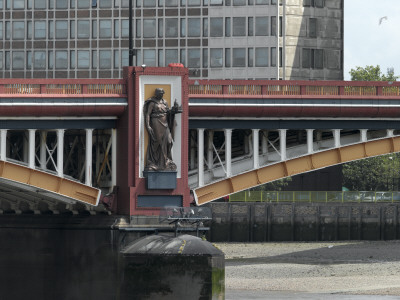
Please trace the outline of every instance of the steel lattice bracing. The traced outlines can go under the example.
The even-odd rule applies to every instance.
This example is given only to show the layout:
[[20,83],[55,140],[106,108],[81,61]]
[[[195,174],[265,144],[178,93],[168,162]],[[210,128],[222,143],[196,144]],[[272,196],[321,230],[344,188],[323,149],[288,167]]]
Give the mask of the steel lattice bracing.
[[101,191],[108,192],[115,186],[116,134],[116,129],[103,129],[95,130],[91,129],[71,130],[62,129],[50,130],[12,130],[0,129],[0,210],[9,210],[20,211],[20,205],[27,202],[27,209],[34,211],[39,211],[38,206],[45,203],[57,211],[55,200],[61,201],[70,205],[79,202],[85,205],[98,206]]
[[[197,164],[193,169],[189,181],[194,191],[197,204],[203,204],[233,193],[266,183],[290,176],[356,160],[400,151],[400,136],[394,136],[394,130],[381,131],[367,130],[352,131],[338,130],[326,131],[306,130],[302,133],[298,132],[297,137],[302,134],[306,135],[305,142],[293,141],[293,132],[288,139],[287,129],[279,130],[278,138],[273,141],[263,137],[261,143],[259,137],[259,129],[253,130],[249,141],[249,136],[243,135],[244,140],[240,147],[241,154],[232,159],[232,130],[224,130],[227,141],[223,142],[224,156],[220,156],[221,151],[217,151],[215,146],[205,143],[200,135],[204,135],[204,129],[200,129],[196,132],[198,137]],[[208,137],[216,133],[208,133]],[[208,142],[213,143],[211,137]],[[208,147],[204,152],[204,145]],[[214,163],[216,156],[218,161]]]
[[0,83],[0,213],[16,212],[53,213],[85,211],[92,213],[101,208],[95,208],[99,202],[101,192],[108,193],[116,184],[116,120],[124,111],[127,105],[125,80],[83,80],[14,79],[10,80],[4,79]]

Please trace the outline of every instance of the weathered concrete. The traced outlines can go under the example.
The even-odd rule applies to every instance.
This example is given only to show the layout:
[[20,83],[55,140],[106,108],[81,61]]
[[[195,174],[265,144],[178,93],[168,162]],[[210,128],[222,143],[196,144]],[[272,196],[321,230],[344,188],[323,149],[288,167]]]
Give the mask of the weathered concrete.
[[183,235],[176,237],[157,236],[153,235],[137,240],[121,251],[119,262],[120,273],[123,277],[120,284],[119,296],[121,300],[126,299],[224,299],[225,277],[224,254],[208,242],[190,235]]
[[399,204],[384,203],[283,203],[210,203],[213,214],[210,232],[208,238],[214,242],[224,241],[241,242],[288,241],[322,241],[345,240],[391,240],[399,238]]

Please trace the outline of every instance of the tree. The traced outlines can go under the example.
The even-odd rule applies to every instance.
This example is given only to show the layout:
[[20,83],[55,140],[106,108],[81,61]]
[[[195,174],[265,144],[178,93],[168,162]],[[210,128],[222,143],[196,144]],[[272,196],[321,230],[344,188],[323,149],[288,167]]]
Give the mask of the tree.
[[364,68],[358,66],[354,69],[351,69],[349,73],[350,73],[352,82],[353,81],[395,81],[400,77],[394,75],[394,69],[392,68],[388,68],[387,73],[386,75],[382,73],[379,65],[375,66],[377,67],[370,65],[372,66],[367,66]]
[[[351,190],[362,191],[392,190],[398,188],[400,158],[400,154],[396,153],[361,160],[348,163],[343,165],[343,185]],[[394,75],[394,68],[389,68],[386,75],[381,72],[379,65],[375,66],[366,66],[365,68],[359,67],[350,70],[351,80],[362,81],[395,81],[400,77]]]
[[362,191],[383,191],[387,190],[390,191],[398,189],[399,177],[398,173],[400,162],[400,153],[393,153],[391,154],[365,159],[344,164],[342,169],[343,175],[343,185],[351,190]]

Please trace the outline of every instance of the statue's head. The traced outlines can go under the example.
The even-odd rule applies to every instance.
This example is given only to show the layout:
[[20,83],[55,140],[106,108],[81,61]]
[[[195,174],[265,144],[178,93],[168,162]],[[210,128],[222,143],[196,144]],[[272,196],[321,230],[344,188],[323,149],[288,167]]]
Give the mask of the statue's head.
[[161,88],[156,88],[155,90],[155,94],[156,98],[161,99],[165,93],[163,89]]

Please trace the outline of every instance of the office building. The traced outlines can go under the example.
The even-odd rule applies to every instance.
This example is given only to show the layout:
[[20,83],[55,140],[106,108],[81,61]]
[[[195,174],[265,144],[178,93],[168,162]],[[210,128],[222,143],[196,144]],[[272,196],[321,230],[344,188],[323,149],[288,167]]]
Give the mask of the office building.
[[[133,23],[134,49],[138,50],[133,64],[152,66],[166,66],[172,62],[180,62],[189,68],[191,78],[229,79],[342,79],[343,21],[343,0],[282,0],[280,4],[275,0],[133,0]],[[0,42],[2,46],[0,52],[0,78],[122,78],[122,66],[128,65],[129,25],[129,0],[0,0]]]

